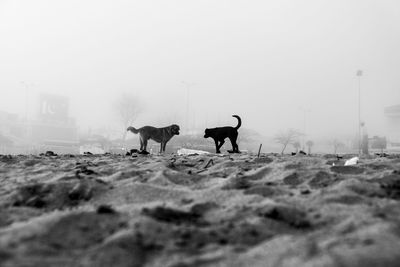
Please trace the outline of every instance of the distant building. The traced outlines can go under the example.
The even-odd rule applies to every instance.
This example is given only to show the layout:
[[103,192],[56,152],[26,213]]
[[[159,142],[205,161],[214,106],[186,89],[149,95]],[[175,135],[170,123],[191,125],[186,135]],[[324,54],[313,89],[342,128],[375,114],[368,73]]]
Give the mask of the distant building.
[[0,148],[0,154],[5,153],[13,154],[24,153],[33,153],[42,152],[46,150],[52,150],[59,153],[76,153],[79,146],[77,131],[77,127],[74,119],[68,117],[69,100],[65,97],[51,94],[42,94],[38,102],[36,116],[30,120],[20,118],[18,115],[0,111],[0,135],[2,136]]
[[384,112],[386,122],[387,136],[388,142],[390,146],[399,146],[400,148],[400,105],[395,105],[393,106],[385,107]]

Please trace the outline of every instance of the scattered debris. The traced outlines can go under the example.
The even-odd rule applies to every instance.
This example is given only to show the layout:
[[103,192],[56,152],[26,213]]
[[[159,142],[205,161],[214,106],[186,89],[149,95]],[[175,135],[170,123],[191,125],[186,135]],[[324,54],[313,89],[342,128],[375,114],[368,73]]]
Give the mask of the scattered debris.
[[260,157],[261,147],[262,149],[262,144],[260,144],[257,156],[258,159]]
[[182,148],[177,151],[178,156],[179,155],[198,155],[209,154],[209,152],[200,150],[196,150],[190,149]]
[[[102,148],[96,145],[83,145],[79,147],[79,154],[84,155],[104,154],[105,152],[106,151]],[[88,154],[89,153],[91,154]]]
[[57,156],[57,154],[52,151],[46,151],[45,153],[41,153],[38,155],[43,156],[49,157],[52,156]]
[[132,155],[136,154],[140,153],[140,151],[136,149],[131,149],[130,151],[126,152],[126,156],[134,156]]
[[210,164],[211,165],[214,165],[213,159],[209,159],[207,163],[204,167],[204,169],[208,168]]
[[297,152],[292,152],[291,154],[292,156],[301,155],[307,155],[307,153],[301,150]]
[[96,211],[99,214],[113,214],[117,212],[112,208],[112,206],[111,205],[103,204],[101,205],[99,205]]
[[80,174],[88,175],[92,175],[97,174],[96,172],[92,170],[87,168],[87,166],[83,165],[78,165],[78,166],[74,168],[78,170],[75,173],[76,176],[79,177],[80,177]]

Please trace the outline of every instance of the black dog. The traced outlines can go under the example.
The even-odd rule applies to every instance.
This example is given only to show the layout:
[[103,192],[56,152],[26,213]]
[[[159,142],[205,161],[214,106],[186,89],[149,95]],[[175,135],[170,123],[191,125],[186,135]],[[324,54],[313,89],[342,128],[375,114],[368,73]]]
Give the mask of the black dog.
[[220,149],[224,143],[225,138],[229,138],[231,142],[233,150],[228,150],[228,152],[233,153],[240,153],[237,143],[236,143],[238,135],[238,131],[236,131],[240,128],[241,124],[241,119],[238,115],[234,115],[232,116],[238,119],[238,125],[235,127],[228,126],[209,129],[207,128],[205,131],[204,139],[210,137],[214,139],[216,147],[216,153],[220,153]]

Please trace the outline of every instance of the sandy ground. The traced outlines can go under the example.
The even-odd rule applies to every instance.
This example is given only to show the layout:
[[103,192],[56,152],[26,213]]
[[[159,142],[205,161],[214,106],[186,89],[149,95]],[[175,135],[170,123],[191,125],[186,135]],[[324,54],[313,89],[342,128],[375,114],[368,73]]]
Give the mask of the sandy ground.
[[210,154],[193,156],[156,155],[130,157],[117,155],[95,156],[0,156],[0,266],[227,266],[400,266],[400,157],[362,159],[357,166],[342,166],[345,159],[338,160],[329,156],[295,156],[263,155],[259,158],[249,154],[229,155]]

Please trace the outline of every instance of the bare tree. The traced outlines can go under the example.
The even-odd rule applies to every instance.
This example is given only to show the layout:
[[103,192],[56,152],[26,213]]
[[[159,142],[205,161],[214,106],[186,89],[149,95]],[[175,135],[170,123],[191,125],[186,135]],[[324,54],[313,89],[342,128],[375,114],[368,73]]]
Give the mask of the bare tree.
[[139,115],[143,110],[143,105],[139,98],[131,94],[127,93],[124,93],[118,97],[115,101],[113,106],[117,116],[118,116],[124,128],[123,131],[122,140],[124,141],[126,138],[127,130],[126,130],[128,126],[132,125]]
[[295,141],[301,136],[302,136],[302,133],[295,129],[289,129],[284,132],[282,132],[276,135],[274,139],[277,143],[282,144],[283,147],[281,153],[282,155],[288,144],[294,144]]

